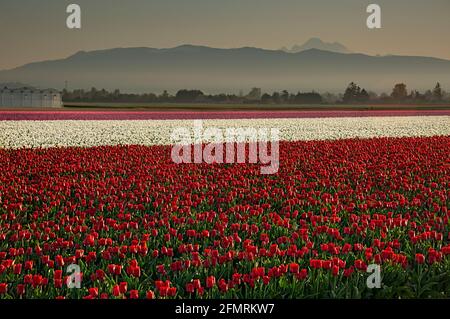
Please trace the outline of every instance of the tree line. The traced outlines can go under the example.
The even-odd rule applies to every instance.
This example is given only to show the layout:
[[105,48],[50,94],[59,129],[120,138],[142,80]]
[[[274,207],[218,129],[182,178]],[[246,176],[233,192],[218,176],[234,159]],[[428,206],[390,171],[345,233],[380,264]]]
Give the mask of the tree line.
[[402,83],[395,84],[390,95],[383,93],[379,95],[373,92],[368,92],[353,82],[349,84],[342,97],[342,102],[348,104],[371,102],[372,103],[406,103],[404,104],[413,103],[435,103],[450,102],[450,95],[443,91],[439,82],[436,85],[433,90],[428,90],[422,93],[417,90],[408,91],[406,84]]
[[383,93],[379,94],[365,89],[353,82],[351,82],[342,94],[309,92],[303,92],[291,93],[286,90],[280,92],[264,93],[258,88],[254,88],[247,94],[206,94],[200,90],[192,90],[184,89],[180,90],[173,95],[166,91],[160,94],[150,93],[137,94],[129,93],[123,93],[117,89],[111,92],[104,89],[99,90],[95,88],[89,90],[77,89],[72,91],[64,90],[62,96],[64,102],[119,103],[217,103],[240,104],[254,103],[267,104],[362,104],[366,103],[377,104],[389,104],[393,103],[410,104],[445,103],[450,101],[450,95],[442,90],[440,83],[437,83],[434,89],[426,91],[422,93],[417,90],[408,91],[406,84],[402,83],[395,84],[390,94]]

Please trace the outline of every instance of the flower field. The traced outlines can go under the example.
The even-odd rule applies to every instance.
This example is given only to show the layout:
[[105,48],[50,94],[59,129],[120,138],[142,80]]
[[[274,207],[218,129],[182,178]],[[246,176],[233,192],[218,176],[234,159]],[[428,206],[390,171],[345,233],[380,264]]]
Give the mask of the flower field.
[[[276,175],[260,175],[258,164],[173,164],[164,131],[179,123],[138,121],[124,124],[112,121],[63,122],[3,121],[0,125],[0,298],[361,298],[385,297],[391,298],[450,297],[450,244],[449,223],[450,163],[449,158],[450,142],[448,117],[383,119],[323,119],[312,122],[308,119],[277,120],[285,141],[280,143],[280,170]],[[82,274],[82,289],[67,289],[66,284],[66,267],[71,264],[80,265]],[[381,265],[382,285],[380,289],[369,289],[366,284],[368,264]],[[264,120],[261,125],[273,125]]]
[[[192,127],[192,120],[62,120],[36,121],[20,120],[18,121],[0,121],[0,148],[43,147],[54,147],[81,146],[86,147],[112,145],[172,145],[171,132],[177,127]],[[232,119],[203,120],[204,128],[213,127],[221,129],[230,128],[268,128],[275,127],[280,129],[281,139],[287,141],[312,140],[332,140],[352,138],[391,137],[412,137],[450,135],[450,116],[394,116],[378,117],[299,118]],[[202,142],[210,142],[207,138]]]
[[0,110],[0,121],[18,121],[22,120],[35,121],[64,120],[165,120],[208,119],[253,119],[288,118],[321,118],[344,117],[361,117],[414,116],[450,116],[450,110],[443,109],[441,110],[403,110],[398,106],[394,106],[401,109],[391,110],[328,110],[276,111],[272,110],[258,111],[240,111],[236,110],[230,111],[155,111],[106,110],[76,111],[69,110],[61,111],[19,110]]

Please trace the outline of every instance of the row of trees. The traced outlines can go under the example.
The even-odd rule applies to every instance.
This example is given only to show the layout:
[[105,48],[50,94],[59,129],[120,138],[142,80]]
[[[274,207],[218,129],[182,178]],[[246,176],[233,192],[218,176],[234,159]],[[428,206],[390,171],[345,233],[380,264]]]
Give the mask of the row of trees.
[[249,103],[282,104],[319,104],[323,102],[321,95],[315,92],[291,94],[287,91],[275,92],[271,95],[267,94],[261,94],[261,90],[257,88],[252,89],[247,95],[224,94],[208,95],[199,90],[179,90],[174,96],[165,91],[160,96],[153,93],[137,94],[128,94],[122,93],[118,90],[109,93],[106,89],[99,90],[93,88],[88,91],[80,89],[72,91],[63,90],[63,101],[68,102],[119,103],[238,103],[242,104]]
[[342,102],[348,104],[371,102],[376,103],[438,103],[450,101],[450,97],[443,91],[439,82],[436,85],[433,90],[428,90],[423,94],[416,90],[408,92],[406,84],[402,83],[399,83],[395,85],[390,95],[383,93],[380,96],[373,92],[368,92],[363,88],[361,88],[352,81],[347,88],[342,98]]
[[87,91],[81,89],[72,91],[63,90],[63,102],[70,102],[115,103],[219,103],[240,104],[251,103],[274,104],[357,104],[372,103],[377,104],[400,103],[435,103],[450,102],[450,95],[446,93],[442,90],[441,86],[438,82],[434,89],[421,93],[415,90],[408,92],[407,87],[404,83],[396,84],[390,94],[383,93],[379,95],[375,93],[362,88],[352,81],[348,86],[343,94],[338,94],[326,93],[320,94],[316,92],[299,92],[295,94],[291,93],[286,90],[280,92],[268,93],[262,93],[261,89],[257,88],[252,89],[247,95],[223,94],[208,95],[199,90],[180,90],[174,95],[170,94],[166,91],[158,95],[153,93],[135,94],[122,93],[118,89],[111,92],[104,89],[100,90],[93,88]]
[[63,90],[62,97],[64,102],[80,102],[103,103],[212,103],[243,103],[246,98],[231,94],[205,95],[201,90],[179,90],[174,96],[165,91],[159,95],[152,93],[136,94],[122,93],[118,89],[112,92],[108,92],[106,89],[99,90],[92,88],[91,90],[87,91],[79,89],[73,91]]

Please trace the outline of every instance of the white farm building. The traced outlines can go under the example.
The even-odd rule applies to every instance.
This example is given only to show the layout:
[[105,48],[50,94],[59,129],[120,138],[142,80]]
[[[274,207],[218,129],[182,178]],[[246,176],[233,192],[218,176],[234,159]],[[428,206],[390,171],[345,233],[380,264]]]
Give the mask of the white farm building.
[[9,88],[5,87],[0,89],[0,107],[27,107],[46,108],[59,107],[63,106],[62,101],[61,93],[56,90],[50,89],[19,88]]

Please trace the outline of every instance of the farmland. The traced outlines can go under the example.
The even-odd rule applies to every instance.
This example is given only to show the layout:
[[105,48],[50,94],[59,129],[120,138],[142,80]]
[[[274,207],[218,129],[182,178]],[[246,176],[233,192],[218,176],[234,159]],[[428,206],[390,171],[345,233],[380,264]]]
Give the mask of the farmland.
[[[279,127],[282,134],[278,174],[261,176],[258,164],[175,164],[171,159],[171,145],[167,136],[173,128],[189,124],[187,120],[141,119],[129,120],[123,112],[120,118],[92,119],[92,113],[69,113],[79,118],[58,118],[67,115],[55,112],[56,119],[34,117],[37,113],[25,112],[22,120],[11,120],[8,113],[0,114],[0,266],[0,299],[23,298],[61,299],[134,298],[166,299],[215,298],[450,298],[450,244],[449,221],[450,163],[448,157],[450,146],[449,117],[441,114],[391,116],[278,118],[204,119],[205,126]],[[381,266],[381,288],[372,290],[366,285],[367,269],[372,263]],[[66,284],[68,265],[79,264],[82,279],[80,289],[69,289]]]
[[175,120],[198,119],[239,119],[290,118],[294,119],[309,118],[363,117],[411,116],[450,116],[450,109],[446,108],[440,109],[417,109],[401,108],[389,109],[377,108],[373,109],[349,108],[345,108],[341,109],[337,108],[328,109],[324,108],[282,110],[278,109],[251,109],[229,110],[220,108],[214,109],[197,110],[186,107],[178,109],[167,109],[163,108],[147,109],[136,109],[122,108],[116,109],[108,108],[104,109],[102,108],[82,109],[76,108],[56,109],[0,109],[0,121],[13,121],[28,120],[32,121],[47,120]]

